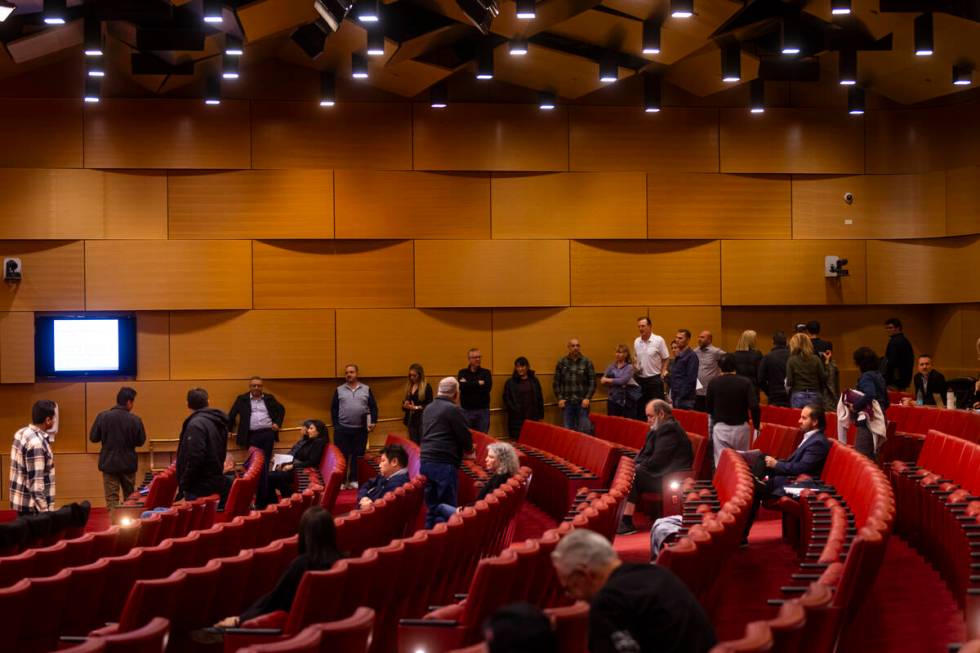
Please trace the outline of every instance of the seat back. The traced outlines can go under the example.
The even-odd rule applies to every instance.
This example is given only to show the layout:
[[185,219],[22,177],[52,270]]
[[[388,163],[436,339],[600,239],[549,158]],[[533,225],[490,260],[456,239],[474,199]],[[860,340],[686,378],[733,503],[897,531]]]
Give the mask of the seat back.
[[104,637],[106,653],[147,653],[163,651],[167,644],[169,629],[169,621],[164,618],[155,618],[146,625],[138,629],[125,633]]
[[310,628],[320,631],[322,635],[320,653],[366,653],[371,645],[375,618],[375,614],[372,609],[365,607],[359,607],[350,617],[332,622],[318,624]]

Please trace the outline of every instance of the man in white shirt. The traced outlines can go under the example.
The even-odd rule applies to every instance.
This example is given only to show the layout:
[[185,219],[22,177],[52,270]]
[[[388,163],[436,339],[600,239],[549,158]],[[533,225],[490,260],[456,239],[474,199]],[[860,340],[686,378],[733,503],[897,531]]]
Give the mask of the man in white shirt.
[[[652,332],[652,325],[649,316],[644,316],[637,319],[639,335],[634,341],[635,362],[634,367],[636,379],[642,390],[642,401],[638,403],[640,411],[653,399],[665,399],[663,376],[666,370],[665,363],[669,358],[669,351],[665,342],[664,338]],[[638,419],[645,418],[638,415]]]

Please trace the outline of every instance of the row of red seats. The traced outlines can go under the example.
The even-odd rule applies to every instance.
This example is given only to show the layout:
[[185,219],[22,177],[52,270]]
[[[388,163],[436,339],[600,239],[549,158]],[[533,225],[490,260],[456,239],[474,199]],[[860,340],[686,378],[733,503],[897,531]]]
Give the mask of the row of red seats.
[[704,412],[692,410],[674,408],[672,412],[674,417],[688,433],[694,433],[705,436],[708,436],[708,415]]
[[333,444],[328,444],[324,451],[319,468],[305,468],[294,474],[300,489],[309,484],[318,485],[323,488],[319,504],[329,511],[333,512],[341,487],[345,480],[347,471],[347,465],[346,458],[338,447]]
[[774,618],[768,620],[752,622],[747,625],[744,638],[720,643],[711,649],[711,653],[794,653],[806,651],[824,651],[830,649],[817,649],[810,643],[819,641],[821,633],[826,630],[826,620],[833,596],[831,587],[815,581],[800,598],[783,602]]
[[923,406],[905,406],[892,403],[887,412],[888,421],[895,424],[895,437],[889,436],[887,460],[902,460],[908,462],[916,460],[926,435],[929,431],[934,430],[964,439],[976,443],[980,442],[980,413],[967,410],[946,409]]
[[616,448],[604,441],[586,436],[576,431],[538,421],[526,420],[521,429],[520,444],[550,453],[563,459],[583,470],[587,470],[596,476],[603,483],[607,483],[611,478],[619,458]]
[[246,622],[243,627],[226,633],[224,649],[230,653],[239,647],[269,640],[273,635],[278,638],[293,636],[309,625],[347,616],[359,605],[375,609],[377,626],[372,650],[389,652],[394,646],[395,626],[399,618],[422,615],[431,603],[445,603],[467,585],[480,559],[497,554],[508,544],[503,534],[524,501],[530,470],[525,469],[486,498],[452,516],[448,522],[436,525],[433,529],[416,531],[411,537],[394,540],[386,545],[368,549],[358,556],[341,560],[329,571],[307,573],[301,582],[289,613],[277,612]]
[[274,643],[256,645],[240,649],[240,653],[367,653],[371,645],[375,621],[375,611],[367,607],[360,607],[350,617],[336,621],[311,625],[292,638]]
[[[797,423],[791,426],[764,421],[758,436],[752,444],[751,448],[760,450],[765,454],[778,459],[788,458],[798,446],[802,438],[802,434]],[[801,411],[796,410],[797,420]]]
[[[431,653],[442,653],[473,644],[482,638],[481,626],[488,617],[501,606],[517,602],[526,602],[545,608],[563,609],[568,607],[568,601],[558,581],[550,556],[561,538],[575,528],[589,528],[612,540],[634,477],[633,461],[624,457],[618,466],[610,489],[579,504],[572,520],[563,522],[559,528],[549,530],[541,537],[514,544],[497,556],[480,561],[465,594],[456,602],[427,612],[421,619],[402,619],[398,629],[398,652],[412,653],[421,650]],[[565,631],[563,653],[585,651],[587,628],[587,612],[580,607],[571,612],[580,614],[579,627],[577,635]]]
[[176,476],[176,463],[174,462],[165,469],[152,476],[145,495],[139,490],[133,492],[123,503],[123,507],[131,506],[146,510],[150,510],[160,507],[166,507],[171,506],[178,490],[178,480]]

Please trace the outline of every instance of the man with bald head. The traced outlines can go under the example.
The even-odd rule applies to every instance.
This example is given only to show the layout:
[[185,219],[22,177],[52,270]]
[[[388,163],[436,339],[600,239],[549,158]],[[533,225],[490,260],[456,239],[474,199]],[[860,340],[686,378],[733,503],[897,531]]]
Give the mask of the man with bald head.
[[695,405],[695,409],[702,412],[706,412],[706,392],[709,382],[721,374],[719,365],[720,359],[726,352],[712,344],[713,334],[708,330],[703,330],[698,337],[698,346],[695,350],[699,362],[698,371],[698,380],[699,384]]
[[459,383],[455,377],[446,377],[439,382],[436,399],[423,410],[420,459],[420,473],[427,478],[424,494],[427,510],[425,528],[431,528],[437,523],[446,519],[439,515],[438,508],[441,504],[457,506],[458,470],[464,458],[473,450],[472,437],[459,403]]
[[553,379],[553,389],[562,413],[565,428],[585,432],[589,425],[588,420],[590,402],[596,388],[596,376],[593,364],[588,358],[582,355],[580,341],[576,338],[571,338],[567,344],[568,354],[558,361]]

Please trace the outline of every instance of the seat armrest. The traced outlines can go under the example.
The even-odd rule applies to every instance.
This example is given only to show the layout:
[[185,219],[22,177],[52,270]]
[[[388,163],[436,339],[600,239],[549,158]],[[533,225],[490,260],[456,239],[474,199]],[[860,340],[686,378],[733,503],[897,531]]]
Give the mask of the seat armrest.
[[459,626],[459,622],[455,620],[439,619],[399,619],[399,626],[416,627],[438,627],[451,628]]
[[282,634],[282,629],[276,628],[229,628],[223,629],[223,632],[228,635],[244,635],[267,636],[277,636]]

